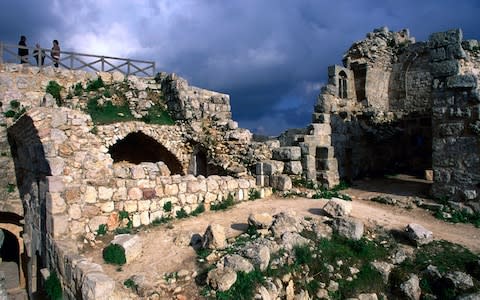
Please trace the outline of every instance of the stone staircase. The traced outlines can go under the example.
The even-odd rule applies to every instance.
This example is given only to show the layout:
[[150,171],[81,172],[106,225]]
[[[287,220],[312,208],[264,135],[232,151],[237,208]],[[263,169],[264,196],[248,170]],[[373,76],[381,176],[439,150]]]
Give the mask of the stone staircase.
[[338,164],[334,154],[334,149],[331,142],[331,137],[330,114],[322,113],[313,113],[313,120],[308,129],[309,134],[298,137],[297,142],[302,151],[302,161],[303,173],[307,180],[311,180],[319,183],[324,187],[331,188],[340,183],[339,182]]

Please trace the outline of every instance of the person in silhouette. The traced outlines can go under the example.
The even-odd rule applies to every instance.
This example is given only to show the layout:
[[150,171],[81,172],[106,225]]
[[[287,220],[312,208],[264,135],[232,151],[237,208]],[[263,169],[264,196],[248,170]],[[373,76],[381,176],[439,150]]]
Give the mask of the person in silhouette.
[[59,66],[60,54],[60,48],[58,40],[53,40],[53,46],[51,50],[51,56],[54,63],[54,66],[57,67]]
[[[25,48],[18,48],[18,55],[20,58],[20,62],[21,64],[26,63],[28,63],[28,55],[29,50]],[[18,45],[23,47],[27,47],[26,42],[26,37],[23,35],[22,35],[18,44]]]
[[36,47],[33,52],[33,55],[36,61],[36,65],[39,66],[43,66],[45,58],[45,54],[44,49],[43,51],[38,43],[37,42]]

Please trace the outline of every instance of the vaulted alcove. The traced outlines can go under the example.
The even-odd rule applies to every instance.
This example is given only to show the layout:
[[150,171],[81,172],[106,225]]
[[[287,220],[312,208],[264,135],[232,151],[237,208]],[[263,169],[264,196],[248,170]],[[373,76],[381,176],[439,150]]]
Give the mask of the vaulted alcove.
[[157,162],[161,161],[165,163],[173,174],[179,174],[183,175],[183,170],[180,162],[168,149],[151,137],[139,131],[137,132],[129,133],[126,137],[110,147],[109,152],[114,162],[114,163],[124,161],[136,164],[139,164],[143,162]]

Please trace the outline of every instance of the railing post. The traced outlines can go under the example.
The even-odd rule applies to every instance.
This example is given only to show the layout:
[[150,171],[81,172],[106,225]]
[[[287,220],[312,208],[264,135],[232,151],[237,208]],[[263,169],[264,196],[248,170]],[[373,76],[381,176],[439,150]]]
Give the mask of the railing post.
[[105,59],[103,55],[101,58],[101,71],[104,72],[105,71],[104,66]]
[[70,57],[70,70],[73,70],[73,64],[74,56],[73,58],[74,54],[71,54]]
[[130,61],[128,58],[127,63],[127,75],[126,73],[127,77],[130,73]]
[[155,60],[152,65],[152,75],[154,78],[155,74]]

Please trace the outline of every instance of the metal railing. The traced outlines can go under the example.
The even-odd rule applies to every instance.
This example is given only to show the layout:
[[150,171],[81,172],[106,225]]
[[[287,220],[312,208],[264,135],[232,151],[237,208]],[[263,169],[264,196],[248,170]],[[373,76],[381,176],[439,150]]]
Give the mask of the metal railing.
[[[155,76],[155,62],[123,58],[96,55],[64,51],[60,51],[60,59],[57,61],[52,58],[50,49],[43,48],[29,47],[22,46],[0,42],[0,63],[24,63],[40,67],[54,66],[55,63],[64,68],[74,70],[82,70],[100,72],[105,72],[118,71],[126,75],[151,76]],[[28,49],[28,56],[20,57],[18,54],[18,49]],[[34,53],[35,49],[39,51]]]

